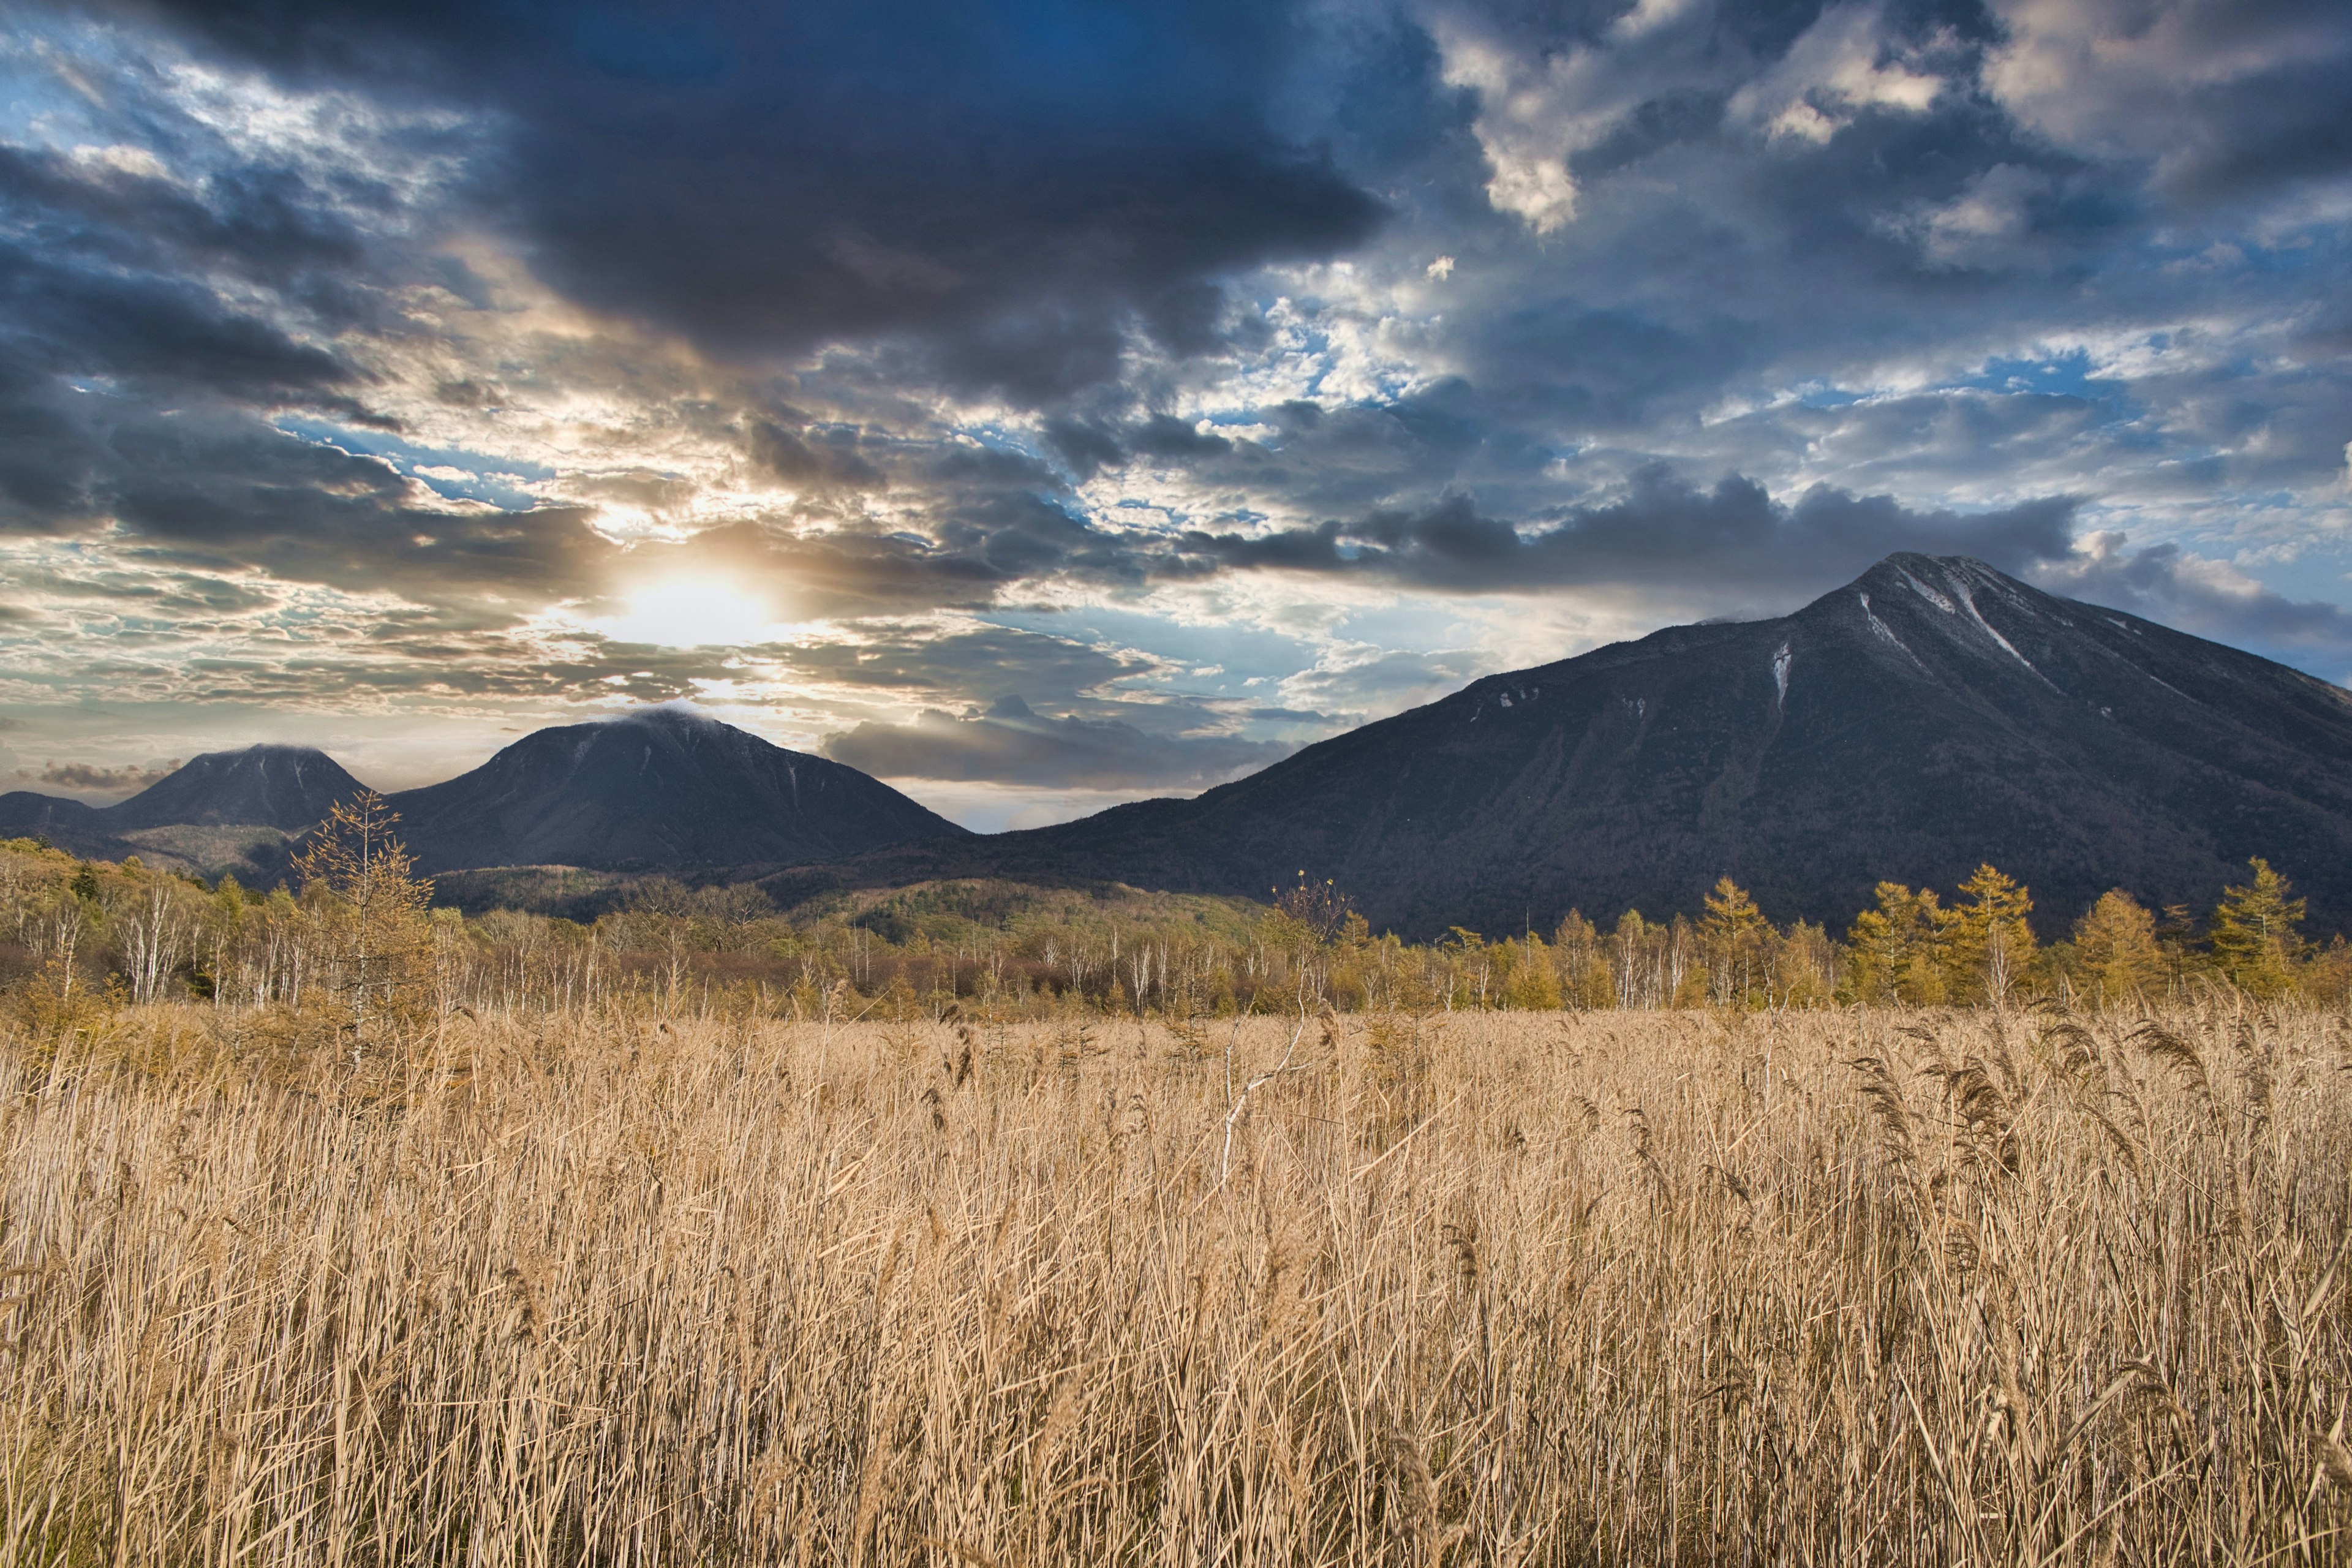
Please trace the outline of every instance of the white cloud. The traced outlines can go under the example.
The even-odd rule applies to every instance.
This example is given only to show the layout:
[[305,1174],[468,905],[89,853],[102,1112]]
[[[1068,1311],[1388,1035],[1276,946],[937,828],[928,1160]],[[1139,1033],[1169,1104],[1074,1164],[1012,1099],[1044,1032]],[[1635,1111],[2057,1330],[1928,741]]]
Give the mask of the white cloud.
[[1496,210],[1516,216],[1538,236],[1557,233],[1578,216],[1580,191],[1569,162],[1575,153],[1594,145],[1648,96],[1657,73],[1643,67],[1661,53],[1675,53],[1672,25],[1690,7],[1670,2],[1637,9],[1642,23],[1619,34],[1628,47],[1570,47],[1541,55],[1496,33],[1481,19],[1449,11],[1433,19],[1431,31],[1440,48],[1443,79],[1450,86],[1473,89],[1481,104],[1473,127],[1491,172],[1485,192]]
[[1773,68],[1741,89],[1730,99],[1729,114],[1734,120],[1761,128],[1771,140],[1790,137],[1815,143],[1825,142],[1865,108],[1895,109],[1915,113],[1926,111],[1943,89],[1943,79],[1888,57],[1880,8],[1874,5],[1845,5],[1826,9]]
[[83,169],[157,180],[169,179],[169,171],[159,157],[146,148],[125,144],[113,144],[103,146],[81,145],[73,148],[70,155],[73,162]]
[[[1490,171],[1485,192],[1495,209],[1516,216],[1538,236],[1557,234],[1580,216],[1583,194],[1571,164],[1577,153],[1598,146],[1643,106],[1670,92],[1731,89],[1754,64],[1704,22],[1707,8],[1695,0],[1643,0],[1609,29],[1601,42],[1538,52],[1500,34],[1483,20],[1454,10],[1441,13],[1431,22],[1446,84],[1475,91],[1480,107],[1472,126]],[[1730,93],[1727,110],[1732,121],[1754,126],[1770,138],[1823,142],[1869,107],[1924,113],[1945,89],[1944,79],[1895,54],[1875,4],[1853,4],[1826,10],[1779,61]]]
[[2027,248],[2032,228],[2029,203],[2051,190],[2051,180],[2040,172],[2003,163],[1970,178],[1961,194],[1948,203],[1917,209],[1889,224],[1890,230],[1916,244],[1924,257],[1936,266],[1946,268],[1986,267],[2014,261]]
[[2323,6],[2297,8],[2252,5],[2239,0],[1990,0],[2009,37],[1987,62],[1983,80],[1995,96],[2026,125],[2080,153],[2176,158],[2193,150],[2193,98],[2201,90],[2343,51],[2346,20]]
[[1571,105],[1577,95],[1577,62],[1591,58],[1588,51],[1575,51],[1538,66],[1502,42],[1456,24],[1444,24],[1437,29],[1444,81],[1451,87],[1473,89],[1480,97],[1481,110],[1473,126],[1492,174],[1485,190],[1495,209],[1517,216],[1538,235],[1555,232],[1576,216],[1577,190],[1565,161],[1579,117]]

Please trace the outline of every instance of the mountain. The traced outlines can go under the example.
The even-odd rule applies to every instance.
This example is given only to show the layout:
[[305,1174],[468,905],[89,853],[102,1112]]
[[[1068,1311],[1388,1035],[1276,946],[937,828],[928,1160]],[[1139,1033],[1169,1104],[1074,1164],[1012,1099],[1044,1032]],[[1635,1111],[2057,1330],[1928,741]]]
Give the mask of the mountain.
[[505,748],[480,767],[452,780],[386,797],[402,819],[398,829],[424,871],[523,865],[777,865],[846,856],[909,838],[967,835],[961,828],[861,772],[832,761],[779,748],[732,726],[671,709],[653,709],[613,720],[541,730]]
[[22,837],[46,836],[61,842],[66,836],[104,836],[102,811],[79,801],[24,790],[0,794],[0,837]]
[[315,748],[258,744],[240,750],[199,755],[136,795],[108,807],[93,807],[78,801],[20,791],[0,795],[0,832],[16,835],[51,830],[110,836],[171,825],[254,826],[297,833],[324,817],[336,802],[352,798],[363,786],[331,757]]
[[1949,889],[1987,859],[2032,886],[2043,930],[2056,931],[2108,887],[2203,909],[2260,854],[2298,883],[2322,931],[2352,925],[2352,693],[2264,659],[2126,615],[2047,595],[1969,558],[1897,554],[1786,618],[1676,627],[1553,664],[1482,679],[1451,697],[1307,748],[1263,772],[1191,799],[1135,802],[1071,824],[958,843],[898,846],[835,868],[774,878],[774,891],[980,875],[1263,896],[1301,870],[1348,890],[1376,928],[1426,937],[1456,923],[1490,932],[1548,928],[1572,906],[1606,921],[1625,909],[1694,911],[1718,876],[1732,875],[1778,920],[1805,917],[1843,928],[1883,878]]
[[248,825],[298,832],[324,818],[334,804],[352,798],[364,787],[329,755],[314,748],[261,744],[241,750],[200,755],[142,793],[99,814],[116,831],[178,825]]
[[289,839],[323,817],[336,802],[354,796],[363,786],[328,755],[313,748],[261,744],[236,751],[201,754],[135,796],[105,808],[25,791],[0,795],[0,837],[45,836],[62,847],[86,857],[118,859],[130,855],[215,875],[226,871],[249,879],[275,874],[286,867]]

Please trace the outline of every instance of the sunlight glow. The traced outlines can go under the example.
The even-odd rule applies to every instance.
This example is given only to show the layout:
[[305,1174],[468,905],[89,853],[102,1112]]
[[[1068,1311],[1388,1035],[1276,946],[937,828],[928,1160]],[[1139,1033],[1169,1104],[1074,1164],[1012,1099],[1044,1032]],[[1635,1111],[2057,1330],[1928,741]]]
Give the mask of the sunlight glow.
[[742,647],[772,640],[777,629],[771,612],[756,601],[719,584],[698,579],[676,579],[651,585],[629,596],[627,612],[603,623],[600,628],[615,639],[672,647]]

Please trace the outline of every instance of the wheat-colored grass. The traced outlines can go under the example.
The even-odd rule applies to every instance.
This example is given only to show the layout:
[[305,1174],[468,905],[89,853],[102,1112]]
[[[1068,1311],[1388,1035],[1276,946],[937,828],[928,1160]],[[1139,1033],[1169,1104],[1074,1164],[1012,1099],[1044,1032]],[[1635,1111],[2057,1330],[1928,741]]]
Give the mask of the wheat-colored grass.
[[2004,1015],[1494,1015],[1307,1022],[1167,1027],[1131,1021],[968,1028],[535,1017],[463,1019],[398,1048],[291,1050],[236,1018],[155,1009],[66,1051],[0,1050],[0,1553],[9,1564],[970,1563],[2324,1563],[2351,1558],[2352,1259],[2346,1258],[2352,1059],[2341,1020],[2216,1006],[2149,1022]]

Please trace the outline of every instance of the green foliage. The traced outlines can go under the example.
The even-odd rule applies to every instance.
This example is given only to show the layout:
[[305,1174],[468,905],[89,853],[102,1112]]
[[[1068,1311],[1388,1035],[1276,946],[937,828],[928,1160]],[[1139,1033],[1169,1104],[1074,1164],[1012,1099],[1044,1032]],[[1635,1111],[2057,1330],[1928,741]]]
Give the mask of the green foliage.
[[2352,946],[2339,932],[2324,950],[2315,954],[2297,979],[2297,989],[2317,1005],[2342,1012],[2352,1009]]
[[1554,956],[1541,938],[1529,934],[1517,942],[1503,944],[1498,951],[1511,955],[1511,962],[1503,981],[1502,998],[1505,1007],[1520,1010],[1555,1010],[1562,1006],[1563,994]]

